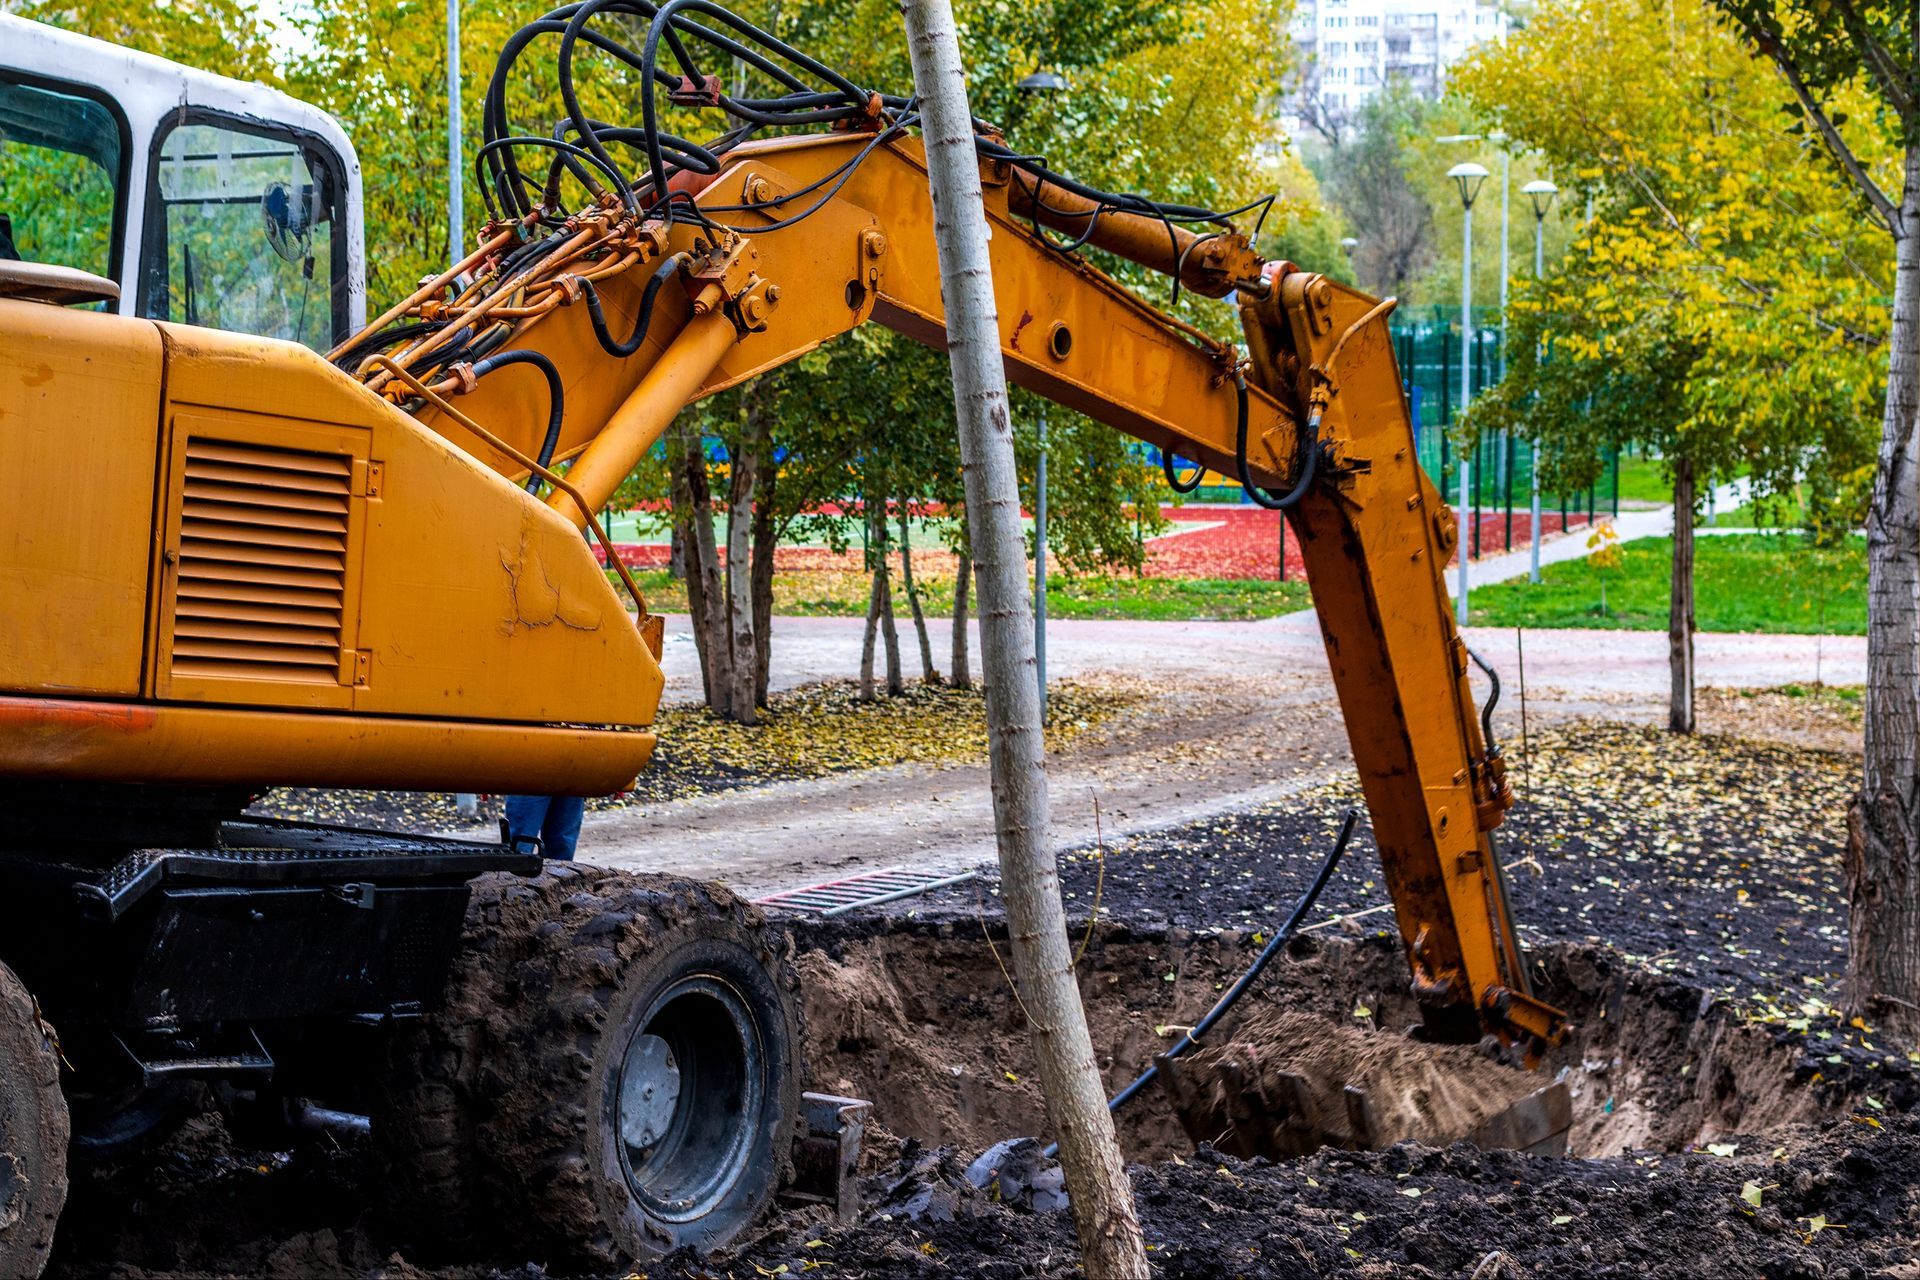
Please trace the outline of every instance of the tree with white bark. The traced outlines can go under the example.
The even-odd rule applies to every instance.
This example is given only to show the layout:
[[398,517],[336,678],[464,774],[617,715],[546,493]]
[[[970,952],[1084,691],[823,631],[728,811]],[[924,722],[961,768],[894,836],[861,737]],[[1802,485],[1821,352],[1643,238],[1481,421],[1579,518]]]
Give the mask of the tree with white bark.
[[902,6],[922,113],[958,428],[981,610],[981,643],[987,690],[990,766],[1002,887],[1017,978],[1035,1039],[1042,1086],[1056,1134],[1086,1271],[1100,1280],[1127,1280],[1148,1275],[1144,1243],[1076,982],[1050,831],[1049,799],[1012,431],[977,154],[955,23],[948,0],[908,0]]

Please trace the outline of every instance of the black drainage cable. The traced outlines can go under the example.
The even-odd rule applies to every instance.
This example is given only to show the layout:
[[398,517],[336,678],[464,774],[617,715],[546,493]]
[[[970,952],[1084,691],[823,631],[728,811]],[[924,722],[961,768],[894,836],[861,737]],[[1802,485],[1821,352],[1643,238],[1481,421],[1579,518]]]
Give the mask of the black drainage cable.
[[[1246,971],[1199,1022],[1185,1032],[1163,1058],[1179,1057],[1198,1045],[1199,1038],[1208,1032],[1246,992],[1294,934],[1323,891],[1345,852],[1360,815],[1358,808],[1349,808],[1334,847],[1319,868],[1312,883],[1298,901],[1289,917]],[[1157,1062],[1109,1100],[1108,1111],[1115,1112],[1157,1077],[1160,1066]],[[1042,1153],[1050,1159],[1057,1155],[1058,1146],[1055,1142]]]

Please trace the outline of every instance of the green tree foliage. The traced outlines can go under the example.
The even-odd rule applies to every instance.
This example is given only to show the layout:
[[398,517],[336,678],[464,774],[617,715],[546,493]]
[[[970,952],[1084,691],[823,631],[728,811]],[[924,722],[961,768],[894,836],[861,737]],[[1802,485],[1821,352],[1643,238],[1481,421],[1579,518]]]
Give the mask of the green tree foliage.
[[1423,275],[1435,258],[1435,227],[1432,203],[1408,171],[1407,139],[1424,128],[1432,109],[1399,80],[1363,104],[1339,144],[1328,150],[1321,163],[1321,184],[1328,198],[1350,224],[1357,245],[1353,255],[1354,272],[1360,287],[1382,296],[1407,296],[1411,285]]
[[256,7],[241,0],[170,0],[164,3],[134,0],[5,0],[0,9],[25,17],[218,74],[278,86],[282,77],[275,63],[271,24]]
[[1595,216],[1544,284],[1523,286],[1513,299],[1508,379],[1479,400],[1469,419],[1472,430],[1508,429],[1543,441],[1551,487],[1582,487],[1596,476],[1606,449],[1635,442],[1654,445],[1667,459],[1692,458],[1702,481],[1748,472],[1764,492],[1810,481],[1815,521],[1834,531],[1855,526],[1869,477],[1887,328],[1890,246],[1859,219],[1857,202],[1827,181],[1805,138],[1783,127],[1779,84],[1699,2],[1656,0],[1555,0],[1503,47],[1489,48],[1457,73],[1455,84],[1474,106],[1596,196]]
[[1920,875],[1920,760],[1914,734],[1920,687],[1920,460],[1914,445],[1920,413],[1920,9],[1892,0],[1713,0],[1749,45],[1778,71],[1797,135],[1814,139],[1837,189],[1861,203],[1894,257],[1881,425],[1867,516],[1869,583],[1868,661],[1862,786],[1851,809],[1845,868],[1851,908],[1847,994],[1850,1007],[1907,1035],[1920,1033],[1920,914],[1914,908]]

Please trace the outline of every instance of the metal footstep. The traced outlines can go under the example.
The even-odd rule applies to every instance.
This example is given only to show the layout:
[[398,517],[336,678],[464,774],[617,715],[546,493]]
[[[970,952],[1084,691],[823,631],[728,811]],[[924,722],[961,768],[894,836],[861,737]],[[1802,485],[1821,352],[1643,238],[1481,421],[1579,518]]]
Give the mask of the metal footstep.
[[837,916],[859,908],[874,906],[975,880],[979,872],[971,870],[953,875],[937,875],[898,866],[894,866],[765,896],[754,900],[757,906],[816,913],[824,918]]

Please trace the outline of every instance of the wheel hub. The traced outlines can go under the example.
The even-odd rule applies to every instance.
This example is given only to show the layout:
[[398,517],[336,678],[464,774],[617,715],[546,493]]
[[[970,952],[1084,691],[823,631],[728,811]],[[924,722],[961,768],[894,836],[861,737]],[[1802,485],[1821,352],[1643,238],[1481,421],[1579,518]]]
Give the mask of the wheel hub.
[[615,1102],[615,1123],[621,1166],[631,1191],[650,1214],[665,1222],[690,1223],[706,1215],[722,1203],[746,1171],[769,1089],[761,1030],[744,997],[729,982],[714,974],[690,974],[675,981],[653,1000],[624,1054]]
[[620,1131],[623,1142],[631,1149],[644,1152],[654,1147],[669,1131],[680,1096],[682,1078],[669,1042],[659,1036],[643,1033],[637,1037],[628,1053],[622,1080],[620,1104]]

